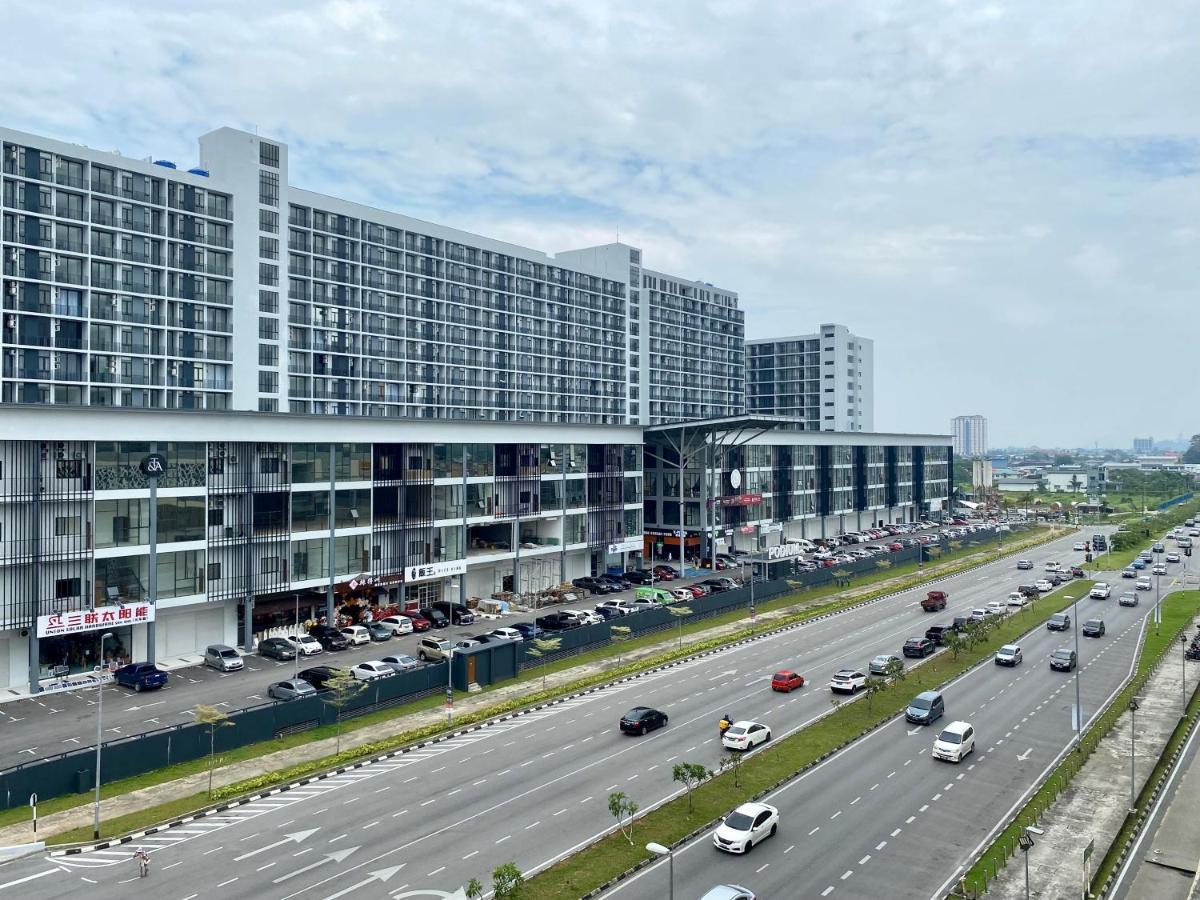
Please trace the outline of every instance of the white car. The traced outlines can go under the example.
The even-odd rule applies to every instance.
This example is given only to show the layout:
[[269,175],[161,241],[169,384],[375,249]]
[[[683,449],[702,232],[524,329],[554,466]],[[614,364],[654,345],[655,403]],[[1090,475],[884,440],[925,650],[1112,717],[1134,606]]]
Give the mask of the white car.
[[985,610],[989,615],[1003,616],[1007,611],[1006,604],[999,601],[991,601],[985,605]]
[[971,621],[980,622],[984,621],[988,615],[986,608],[973,608],[968,617]]
[[1054,561],[1050,561],[1045,564],[1044,568],[1046,572],[1056,572],[1060,571],[1060,564]]
[[1137,578],[1135,584],[1136,590],[1143,590],[1148,591],[1153,589],[1153,584],[1151,578],[1144,576]]
[[975,736],[972,726],[964,721],[956,721],[947,725],[938,736],[933,745],[932,754],[933,758],[959,763],[975,749]]
[[689,602],[695,598],[695,595],[689,590],[683,588],[669,589],[669,591],[676,600],[683,602]]
[[284,637],[296,650],[299,655],[309,656],[319,654],[323,652],[323,647],[317,639],[308,634],[301,634],[299,635],[288,635]]
[[380,660],[359,662],[350,668],[350,672],[356,679],[366,682],[394,676],[397,670],[392,665]]
[[1028,600],[1025,596],[1018,592],[1012,592],[1007,596],[1006,605],[1010,607],[1021,608],[1027,605]]
[[830,690],[834,692],[854,694],[866,685],[866,675],[856,670],[842,669],[833,675],[829,684]]
[[728,728],[722,737],[722,745],[728,749],[743,750],[749,750],[758,745],[769,741],[771,737],[771,730],[763,724],[751,721],[737,721]]
[[370,634],[365,627],[355,625],[342,628],[339,630],[347,639],[351,646],[356,646],[370,643]]
[[1111,594],[1110,586],[1104,582],[1097,582],[1092,588],[1089,593],[1089,597],[1096,599],[1108,599]]
[[595,606],[597,610],[603,607],[615,609],[619,611],[621,615],[628,615],[636,610],[628,600],[613,599],[603,601]]
[[1155,575],[1167,575],[1167,569],[1164,564],[1157,564],[1152,567],[1152,573]]
[[747,853],[756,844],[776,833],[780,817],[778,809],[770,805],[759,803],[744,803],[727,816],[714,833],[713,840],[715,848],[732,853]]
[[1181,561],[1179,553],[1171,552],[1167,553],[1165,558],[1167,563],[1177,563]]
[[1035,582],[1034,586],[1039,592],[1044,593],[1053,590],[1053,584],[1049,581],[1045,579],[1040,579]]
[[1082,542],[1076,542],[1073,546],[1073,551],[1085,551],[1085,544]]
[[489,635],[500,640],[520,641],[523,640],[523,635],[519,630],[509,627],[501,627],[493,630]]
[[409,634],[413,632],[413,625],[412,621],[408,616],[389,616],[378,620],[379,623],[391,629],[394,636],[399,635]]

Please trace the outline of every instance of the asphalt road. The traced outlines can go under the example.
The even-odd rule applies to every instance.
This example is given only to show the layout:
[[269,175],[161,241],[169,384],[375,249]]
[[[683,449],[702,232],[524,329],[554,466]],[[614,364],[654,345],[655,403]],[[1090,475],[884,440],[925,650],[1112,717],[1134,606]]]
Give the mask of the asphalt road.
[[[715,764],[721,753],[715,724],[724,711],[766,722],[779,738],[829,710],[828,676],[843,665],[864,665],[875,653],[898,651],[904,639],[947,616],[1004,596],[1029,576],[1006,559],[938,582],[952,595],[946,612],[929,616],[918,609],[925,587],[783,632],[457,738],[196,821],[140,841],[153,852],[155,893],[167,900],[214,896],[333,900],[337,897],[399,897],[416,890],[454,891],[474,875],[486,883],[492,867],[511,859],[527,872],[559,859],[613,825],[606,797],[622,789],[646,809],[678,792],[669,772],[675,760]],[[98,896],[117,896],[135,874],[127,848],[52,860],[30,859],[0,868],[0,893],[17,890],[22,897],[56,897],[76,887]],[[848,811],[825,828],[822,839],[844,849],[862,842],[844,826],[871,803],[841,796],[853,783],[869,799],[869,777],[855,771],[839,779],[805,779],[822,786],[821,809],[833,803]],[[877,779],[897,804],[910,803],[910,771],[931,739],[898,731],[894,743],[874,738],[863,745],[890,755],[906,749],[914,759],[898,780]],[[670,715],[669,727],[637,739],[619,734],[616,721],[629,707],[642,704],[660,707]],[[1095,646],[1099,661],[1087,673],[1120,669],[1119,652],[1098,653],[1133,643],[1119,636],[1115,603],[1104,605],[1114,621],[1109,637]],[[773,694],[767,686],[771,672],[786,665],[799,669],[811,684],[790,695]],[[707,884],[737,867],[788,848],[782,835],[746,860],[719,859]],[[1071,537],[1026,554],[1040,563],[1054,557],[1069,562]],[[986,672],[1003,687],[1040,669],[1036,647],[1022,672]],[[950,716],[973,709],[974,696],[961,698],[950,688]],[[640,878],[631,896],[663,897],[660,887]],[[1099,678],[1095,696],[1085,691],[1085,706],[1099,699]],[[1145,605],[1123,617],[1129,626]],[[997,688],[996,710],[1006,707]]]
[[[532,621],[539,613],[532,613],[501,620],[480,620],[470,626],[455,626],[396,637],[391,640],[302,658],[298,661],[280,662],[253,653],[244,657],[245,669],[225,674],[199,664],[172,671],[167,686],[157,691],[138,694],[127,688],[111,685],[106,687],[103,733],[104,740],[115,740],[193,721],[195,706],[207,703],[229,712],[266,703],[269,684],[292,676],[296,670],[320,664],[349,665],[394,654],[417,655],[417,641],[426,633],[456,641],[516,621]],[[0,758],[9,766],[93,746],[96,734],[95,690],[89,688],[0,703]],[[634,599],[632,590],[589,598],[552,609],[592,609],[601,599]],[[672,587],[712,577],[710,573],[667,583]]]

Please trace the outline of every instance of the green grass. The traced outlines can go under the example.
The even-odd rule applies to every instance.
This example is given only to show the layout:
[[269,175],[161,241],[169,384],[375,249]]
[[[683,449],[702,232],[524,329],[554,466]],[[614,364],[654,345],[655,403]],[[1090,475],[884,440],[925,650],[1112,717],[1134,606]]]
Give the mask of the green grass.
[[1200,609],[1200,590],[1171,593],[1161,604],[1163,621],[1158,633],[1147,627],[1134,676],[1081,738],[1079,751],[1069,753],[1053,771],[1009,824],[965,874],[962,884],[980,893],[986,890],[989,882],[1017,850],[1018,837],[1026,826],[1034,824],[1068,786],[1102,739],[1126,710],[1130,700],[1140,690],[1163,654],[1177,648],[1179,631],[1190,624]]
[[[949,575],[1002,554],[991,544],[954,548],[919,572],[916,564],[879,570],[855,581],[853,596],[845,596],[847,588],[831,585],[781,597],[758,605],[759,611],[786,610],[788,614],[758,627],[760,631],[784,626]],[[444,723],[408,731],[355,748],[216,789],[212,799],[201,793],[100,822],[102,837],[129,833],[203,808],[213,801],[252,793],[308,775],[421,740],[448,729]],[[648,658],[618,666],[546,691],[538,691],[470,713],[455,715],[454,728],[622,677],[750,635],[748,630],[665,651]],[[538,682],[544,675],[626,655],[632,650],[675,639],[675,633],[662,632],[643,636],[523,670],[517,678],[485,687],[484,694],[515,683]],[[103,800],[207,771],[208,759],[198,759],[101,786]],[[336,727],[331,725],[279,739],[248,745],[219,755],[219,766],[256,759],[272,752],[303,746],[335,735]],[[344,721],[341,731],[345,734],[439,707],[442,699],[437,695]],[[683,624],[682,633],[687,636],[746,619],[746,610],[734,610],[723,615]],[[1061,530],[1047,529],[1004,542],[1004,554],[1015,553],[1061,536]],[[42,817],[83,805],[79,794],[45,800],[38,805]],[[91,826],[51,836],[52,843],[71,843],[91,839]],[[28,821],[28,812],[21,807],[0,812],[0,827]],[[880,584],[875,592],[861,589]]]
[[[617,831],[529,879],[521,900],[569,900],[596,888],[650,857],[643,844],[650,839],[669,846],[711,823],[738,804],[801,773],[828,754],[900,712],[915,693],[939,687],[990,656],[999,646],[1013,641],[1087,593],[1094,581],[1076,581],[1003,620],[981,644],[956,656],[949,652],[940,653],[907,672],[903,680],[873,697],[842,704],[820,720],[742,763],[737,787],[732,773],[726,771],[692,791],[690,812],[686,796],[675,799],[646,814],[637,821],[632,845]],[[716,760],[697,757],[684,761],[716,766]],[[597,798],[597,815],[603,817],[607,811],[604,798]]]

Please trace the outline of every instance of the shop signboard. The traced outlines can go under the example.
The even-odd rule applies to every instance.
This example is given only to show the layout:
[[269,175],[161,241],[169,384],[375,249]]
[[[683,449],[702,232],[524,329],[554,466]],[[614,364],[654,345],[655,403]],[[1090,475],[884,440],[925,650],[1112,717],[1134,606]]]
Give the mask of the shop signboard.
[[726,496],[720,498],[721,505],[726,506],[748,506],[761,504],[764,496],[760,493],[743,493],[734,495]]
[[467,568],[465,560],[454,560],[452,561],[442,562],[420,565],[406,566],[404,580],[408,583],[432,580],[457,575],[465,574]]
[[783,544],[767,548],[767,556],[768,560],[779,560],[801,555],[803,551],[800,545],[796,544]]
[[37,622],[37,638],[55,637],[68,634],[81,633],[109,628],[149,623],[155,620],[155,605],[146,601],[118,606],[102,607],[94,610],[59,613],[39,616]]
[[642,537],[629,538],[619,542],[608,544],[608,553],[611,554],[640,551],[644,548],[644,542]]

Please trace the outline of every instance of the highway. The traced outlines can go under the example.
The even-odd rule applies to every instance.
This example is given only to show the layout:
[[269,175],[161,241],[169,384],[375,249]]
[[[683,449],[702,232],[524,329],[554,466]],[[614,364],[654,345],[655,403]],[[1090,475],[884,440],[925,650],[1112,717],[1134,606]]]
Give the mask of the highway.
[[[937,582],[952,595],[945,613],[926,615],[917,606],[925,587],[788,630],[419,750],[257,801],[140,840],[152,852],[156,895],[181,900],[198,896],[315,898],[400,896],[414,890],[454,891],[474,875],[486,883],[492,867],[511,859],[526,873],[562,857],[615,824],[607,809],[608,793],[623,789],[645,809],[677,792],[669,773],[675,760],[715,764],[720,755],[715,724],[722,712],[765,721],[779,738],[829,710],[828,675],[844,665],[862,666],[877,652],[897,652],[904,639],[938,620],[1005,595],[1028,577],[1010,558]],[[1069,726],[1067,676],[1045,671],[1045,654],[1062,640],[1038,637],[1029,643],[1027,663],[1015,672],[985,668],[947,690],[948,716],[974,717],[980,704],[988,705],[980,752],[961,769],[938,765],[936,778],[929,777],[929,729],[912,735],[892,724],[789,789],[796,798],[820,788],[816,806],[827,813],[785,811],[785,831],[746,859],[716,858],[710,846],[682,852],[675,868],[681,897],[698,896],[715,881],[744,879],[763,892],[805,858],[805,875],[850,895],[849,878],[862,886],[895,882],[858,860],[871,856],[907,855],[924,846],[927,878],[940,880],[977,837],[998,792],[1014,795]],[[115,896],[135,874],[127,846],[65,858],[25,860],[0,868],[0,892],[15,890],[23,897],[56,897],[76,887],[99,896]],[[1128,670],[1138,622],[1149,606],[1118,611],[1115,600],[1102,604],[1110,623],[1108,636],[1083,649],[1085,710],[1092,709]],[[671,717],[668,727],[637,739],[619,734],[616,721],[629,707],[642,704],[660,707]],[[771,672],[783,666],[797,667],[812,683],[791,695],[772,694],[767,685]],[[624,890],[626,896],[665,897],[655,867]],[[1053,557],[1070,563],[1072,536],[1025,554],[1039,564]],[[915,839],[926,824],[945,834],[946,845],[930,856],[928,838]],[[942,789],[960,773],[972,779],[971,790]],[[902,809],[923,817],[919,827],[895,815]],[[780,806],[797,809],[785,792]],[[1023,707],[1037,711],[1025,724]]]

